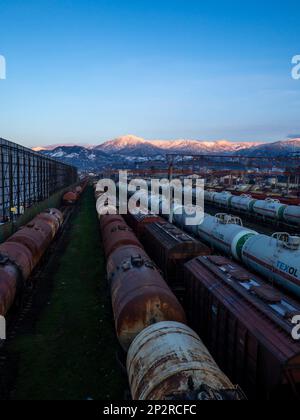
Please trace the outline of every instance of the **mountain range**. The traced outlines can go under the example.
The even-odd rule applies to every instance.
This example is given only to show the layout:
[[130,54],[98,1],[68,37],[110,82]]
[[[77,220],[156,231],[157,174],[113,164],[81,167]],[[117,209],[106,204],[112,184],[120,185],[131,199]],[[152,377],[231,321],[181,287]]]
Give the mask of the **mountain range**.
[[111,140],[96,146],[72,144],[64,145],[57,144],[52,146],[42,147],[37,147],[33,149],[48,156],[76,166],[81,170],[90,171],[100,170],[116,163],[139,163],[151,160],[163,160],[167,153],[186,154],[213,154],[229,155],[236,154],[247,156],[285,156],[292,153],[300,152],[300,138],[295,138],[272,143],[256,142],[231,142],[226,140],[212,141],[188,140],[175,140],[171,141],[155,140],[147,140],[132,135],[128,135]]

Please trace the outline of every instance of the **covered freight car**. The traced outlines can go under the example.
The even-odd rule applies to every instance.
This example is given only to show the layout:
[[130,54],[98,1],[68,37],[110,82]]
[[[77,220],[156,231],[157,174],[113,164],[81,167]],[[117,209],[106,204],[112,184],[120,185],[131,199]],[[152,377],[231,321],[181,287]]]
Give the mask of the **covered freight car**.
[[185,278],[187,294],[186,299],[189,310],[188,317],[191,326],[202,338],[222,370],[230,377],[232,381],[237,382],[252,399],[260,399],[283,398],[293,396],[299,398],[300,370],[300,342],[292,339],[292,331],[294,327],[292,320],[294,315],[300,314],[300,305],[271,287],[260,278],[250,273],[234,262],[226,258],[217,256],[198,257],[185,265]]
[[146,226],[153,223],[159,222],[164,220],[159,216],[151,213],[147,214],[140,213],[138,214],[128,214],[124,217],[129,226],[133,229],[135,233],[140,240],[143,238],[145,229]]
[[181,298],[183,294],[184,288],[183,273],[184,275],[184,264],[195,257],[203,255],[208,255],[212,252],[207,246],[193,238],[175,226],[163,220],[159,222],[150,224],[145,227],[144,232],[143,243],[147,252],[163,272],[165,279],[177,296]]

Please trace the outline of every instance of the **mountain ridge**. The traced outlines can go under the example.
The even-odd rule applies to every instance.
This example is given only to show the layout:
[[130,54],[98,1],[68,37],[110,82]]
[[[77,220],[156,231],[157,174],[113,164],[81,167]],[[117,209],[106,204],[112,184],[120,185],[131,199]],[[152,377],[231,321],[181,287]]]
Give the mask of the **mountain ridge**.
[[189,154],[225,154],[229,155],[238,154],[244,156],[274,156],[285,156],[294,152],[300,152],[300,138],[283,140],[271,143],[255,142],[231,142],[227,140],[207,141],[182,139],[170,141],[160,140],[146,140],[140,137],[129,135],[111,140],[97,146],[65,145],[57,145],[53,148],[50,146],[43,148],[33,148],[48,156],[63,161],[66,163],[74,165],[83,170],[98,170],[114,162],[134,162],[138,163],[150,160],[162,160],[167,153]]

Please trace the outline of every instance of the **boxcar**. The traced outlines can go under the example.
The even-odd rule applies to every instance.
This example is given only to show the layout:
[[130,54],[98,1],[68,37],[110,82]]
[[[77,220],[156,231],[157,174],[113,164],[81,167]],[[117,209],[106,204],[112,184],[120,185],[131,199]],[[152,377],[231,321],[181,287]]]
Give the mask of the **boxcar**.
[[167,282],[176,294],[181,298],[183,294],[184,284],[184,264],[195,257],[203,255],[209,255],[211,252],[207,246],[196,240],[173,225],[163,220],[159,222],[146,225],[144,230],[143,243],[148,253],[162,271]]
[[236,382],[241,386],[251,399],[299,398],[300,370],[300,342],[292,339],[292,331],[294,327],[292,320],[294,316],[300,314],[300,305],[267,284],[260,278],[252,274],[237,264],[226,258],[214,256],[196,258],[185,265],[186,303],[189,309],[188,318],[190,325],[201,337],[221,368],[229,377],[232,381]]

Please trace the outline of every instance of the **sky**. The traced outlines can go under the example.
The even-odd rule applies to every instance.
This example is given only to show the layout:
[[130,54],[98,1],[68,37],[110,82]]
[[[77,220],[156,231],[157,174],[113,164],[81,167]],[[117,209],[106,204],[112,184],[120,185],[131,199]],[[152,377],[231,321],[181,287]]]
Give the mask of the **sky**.
[[276,141],[300,134],[300,81],[291,77],[292,57],[300,53],[300,3],[295,1],[253,1],[135,0],[0,0],[0,55],[5,56],[7,79],[0,81],[0,136],[27,146],[32,146],[73,142],[95,144],[126,134],[133,134],[150,139],[227,139],[235,141]]

